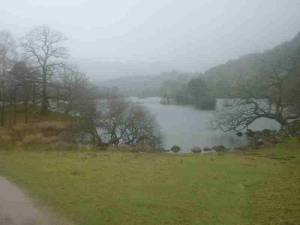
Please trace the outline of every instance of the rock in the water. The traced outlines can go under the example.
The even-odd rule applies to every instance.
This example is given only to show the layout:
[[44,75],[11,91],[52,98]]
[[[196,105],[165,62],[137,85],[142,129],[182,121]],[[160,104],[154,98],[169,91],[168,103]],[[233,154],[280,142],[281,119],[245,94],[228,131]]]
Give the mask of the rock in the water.
[[207,147],[205,147],[204,146],[203,151],[206,152],[212,151],[212,149]]
[[177,153],[182,149],[178,146],[176,145],[175,145],[171,148],[171,150],[172,152]]

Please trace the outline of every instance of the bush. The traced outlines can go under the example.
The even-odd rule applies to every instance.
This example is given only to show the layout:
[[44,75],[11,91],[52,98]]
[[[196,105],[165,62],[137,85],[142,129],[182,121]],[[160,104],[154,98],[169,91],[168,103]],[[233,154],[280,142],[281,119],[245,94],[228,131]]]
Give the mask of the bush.
[[171,148],[171,150],[172,152],[177,153],[182,149],[178,146],[176,145],[175,145]]
[[7,135],[0,135],[0,144],[11,144],[13,140],[12,140],[11,136]]

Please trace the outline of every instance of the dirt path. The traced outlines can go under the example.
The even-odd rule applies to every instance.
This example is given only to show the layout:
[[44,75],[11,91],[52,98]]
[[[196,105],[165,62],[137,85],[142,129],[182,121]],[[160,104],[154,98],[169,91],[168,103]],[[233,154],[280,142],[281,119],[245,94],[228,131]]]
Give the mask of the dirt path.
[[24,194],[19,188],[7,180],[6,178],[0,177],[0,225],[63,225],[49,216],[48,214],[41,211],[34,207],[31,201]]

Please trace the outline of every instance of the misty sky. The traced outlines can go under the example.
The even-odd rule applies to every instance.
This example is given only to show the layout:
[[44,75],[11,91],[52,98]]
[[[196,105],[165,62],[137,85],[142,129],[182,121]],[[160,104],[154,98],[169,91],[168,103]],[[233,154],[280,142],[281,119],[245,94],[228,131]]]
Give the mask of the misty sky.
[[90,76],[100,80],[119,76],[156,73],[169,70],[192,71],[204,71],[210,67],[241,55],[265,50],[291,38],[300,31],[300,0],[0,0],[0,29],[9,29],[15,36],[20,36],[34,26],[46,24],[64,33],[69,39],[67,44],[73,57]]

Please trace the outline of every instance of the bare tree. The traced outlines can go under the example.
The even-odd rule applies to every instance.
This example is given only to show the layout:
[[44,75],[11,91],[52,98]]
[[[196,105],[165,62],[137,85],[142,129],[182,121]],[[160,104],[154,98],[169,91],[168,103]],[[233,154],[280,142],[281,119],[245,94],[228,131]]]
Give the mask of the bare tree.
[[155,148],[159,148],[161,144],[161,134],[157,123],[154,116],[144,107],[140,105],[131,104],[126,115],[125,125],[123,128],[123,141],[127,144],[146,144],[151,146]]
[[98,121],[98,125],[100,129],[100,135],[103,141],[117,146],[122,143],[131,145],[138,144],[145,144],[150,145],[153,147],[159,147],[161,139],[161,135],[159,131],[158,127],[153,116],[142,106],[133,104],[122,99],[117,97],[103,100],[100,106],[100,113]]
[[67,56],[67,50],[62,44],[66,39],[61,33],[53,30],[46,26],[40,26],[35,28],[25,35],[21,44],[24,51],[25,57],[32,59],[35,64],[39,67],[41,74],[42,94],[42,98],[41,109],[43,113],[47,112],[49,104],[48,101],[48,95],[47,91],[49,79],[53,73],[54,69],[62,64],[62,59]]
[[82,73],[77,70],[76,69],[69,66],[64,66],[62,74],[60,76],[60,83],[61,83],[60,87],[61,91],[57,91],[57,95],[61,95],[60,96],[56,98],[60,98],[63,102],[64,107],[64,114],[68,114],[73,111],[76,111],[76,107],[77,108],[81,106],[78,106],[78,102],[83,102],[79,100],[85,97],[86,97],[86,92],[90,92],[88,91],[89,87],[90,89],[87,77]]
[[8,73],[12,66],[15,58],[16,56],[16,45],[15,41],[13,37],[9,32],[5,31],[0,31],[0,102],[1,106],[0,113],[1,118],[0,119],[0,125],[3,126],[4,124],[4,117],[6,101],[6,84]]
[[118,145],[122,139],[123,135],[123,128],[125,120],[125,116],[124,113],[128,110],[129,104],[121,99],[117,97],[101,100],[99,108],[99,118],[97,124],[99,125],[100,129],[100,134],[101,136],[103,141],[112,144]]
[[76,103],[72,107],[73,112],[73,116],[77,122],[75,125],[77,132],[74,132],[80,135],[80,139],[88,139],[86,135],[92,137],[92,141],[94,145],[102,145],[102,140],[98,133],[97,129],[99,116],[99,111],[98,113],[97,109],[98,89],[94,86],[87,82],[85,86],[82,86],[80,93],[80,97],[76,99]]

